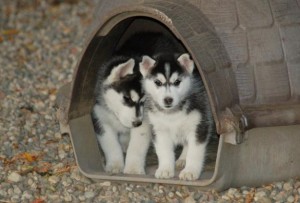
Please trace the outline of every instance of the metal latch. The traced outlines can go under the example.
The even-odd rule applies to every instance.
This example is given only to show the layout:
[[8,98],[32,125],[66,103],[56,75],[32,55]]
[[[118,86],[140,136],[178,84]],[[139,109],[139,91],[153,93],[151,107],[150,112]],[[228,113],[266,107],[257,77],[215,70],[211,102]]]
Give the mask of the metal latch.
[[247,128],[248,124],[248,122],[246,117],[244,114],[234,115],[230,109],[228,108],[226,108],[226,110],[221,118],[220,122],[221,128],[221,134],[224,136],[225,140],[223,140],[227,143],[233,144],[235,145],[240,144],[244,141],[245,129]]

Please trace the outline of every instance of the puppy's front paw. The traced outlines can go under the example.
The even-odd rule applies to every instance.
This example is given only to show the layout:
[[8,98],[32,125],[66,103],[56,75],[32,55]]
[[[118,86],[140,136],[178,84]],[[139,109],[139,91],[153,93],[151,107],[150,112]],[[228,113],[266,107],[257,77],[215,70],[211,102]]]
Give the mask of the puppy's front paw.
[[112,163],[108,163],[105,168],[105,171],[109,173],[114,174],[122,173],[124,167],[124,163],[120,162],[110,162]]
[[125,173],[123,174],[135,174],[144,175],[145,173],[144,167],[139,167],[135,165],[126,165],[123,172]]
[[186,180],[190,181],[193,180],[197,180],[199,178],[200,174],[200,172],[196,170],[193,170],[187,169],[186,168],[184,169],[180,172],[179,177],[182,180]]
[[168,169],[162,169],[158,168],[155,173],[155,177],[161,179],[166,179],[174,177],[174,170]]
[[185,159],[178,159],[176,162],[176,168],[179,169],[183,169],[185,167],[186,161]]

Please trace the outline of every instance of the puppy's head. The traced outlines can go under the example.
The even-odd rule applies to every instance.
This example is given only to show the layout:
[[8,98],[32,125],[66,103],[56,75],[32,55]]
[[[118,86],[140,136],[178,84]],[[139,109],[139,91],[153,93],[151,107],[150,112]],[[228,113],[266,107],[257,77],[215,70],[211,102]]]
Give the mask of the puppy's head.
[[110,73],[106,78],[103,83],[103,98],[107,107],[111,110],[122,124],[128,128],[137,127],[142,124],[143,116],[144,94],[142,89],[141,78],[139,73],[134,73],[133,69],[134,69],[136,63],[134,59],[128,59],[127,61],[123,61],[117,65],[113,66]]
[[144,80],[144,86],[145,90],[151,97],[154,102],[161,108],[165,110],[170,110],[175,108],[183,102],[187,94],[189,93],[191,85],[191,76],[193,72],[194,68],[194,62],[190,58],[189,54],[185,53],[177,57],[173,54],[165,54],[159,55],[153,58],[147,56],[143,56],[142,61],[139,65],[140,72],[143,76]]

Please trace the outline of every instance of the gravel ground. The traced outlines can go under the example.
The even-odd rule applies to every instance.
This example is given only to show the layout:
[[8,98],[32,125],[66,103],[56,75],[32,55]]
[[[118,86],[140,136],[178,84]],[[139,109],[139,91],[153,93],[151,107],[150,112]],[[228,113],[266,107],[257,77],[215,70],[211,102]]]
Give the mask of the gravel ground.
[[293,179],[282,182],[278,182],[255,188],[244,187],[240,188],[232,188],[224,192],[208,191],[204,192],[198,189],[181,186],[171,186],[156,184],[139,184],[104,182],[95,182],[80,174],[76,165],[69,137],[59,133],[59,128],[55,113],[54,105],[57,89],[71,80],[73,71],[83,43],[86,29],[90,22],[94,1],[67,0],[63,2],[59,0],[0,0],[0,129],[0,202],[32,202],[36,203],[49,202],[200,202],[291,202],[300,202],[300,181]]

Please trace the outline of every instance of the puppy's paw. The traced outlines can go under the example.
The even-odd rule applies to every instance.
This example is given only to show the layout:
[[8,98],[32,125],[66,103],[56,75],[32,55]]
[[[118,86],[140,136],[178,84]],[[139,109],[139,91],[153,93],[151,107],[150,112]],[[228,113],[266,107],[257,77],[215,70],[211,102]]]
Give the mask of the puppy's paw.
[[186,168],[182,170],[179,175],[179,179],[184,180],[192,181],[193,180],[197,180],[199,178],[200,174],[201,173],[197,170],[193,170],[187,169]]
[[176,168],[179,169],[183,169],[185,167],[186,161],[185,159],[178,159],[176,162]]
[[113,163],[108,163],[105,168],[105,170],[107,173],[114,174],[122,173],[123,172],[124,164],[121,162],[111,162]]
[[144,167],[139,167],[135,165],[126,165],[123,172],[125,174],[133,174],[144,175],[145,173]]
[[155,173],[155,177],[161,179],[166,179],[174,177],[174,170],[168,169],[162,169],[158,168]]

